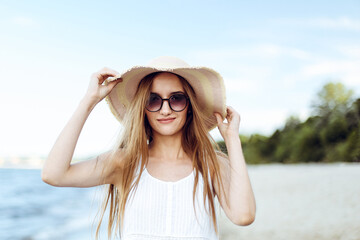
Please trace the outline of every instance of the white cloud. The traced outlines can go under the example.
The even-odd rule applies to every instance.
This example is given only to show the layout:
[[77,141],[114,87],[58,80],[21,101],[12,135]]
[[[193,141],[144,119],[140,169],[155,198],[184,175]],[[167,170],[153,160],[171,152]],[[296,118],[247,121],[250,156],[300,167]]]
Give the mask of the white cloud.
[[308,76],[322,75],[338,73],[343,72],[351,72],[359,68],[360,64],[360,62],[358,61],[345,61],[341,60],[337,61],[335,60],[331,60],[333,61],[325,61],[318,63],[312,64],[304,67],[303,69],[303,73]]
[[291,57],[297,59],[308,59],[312,56],[311,55],[310,53],[300,49],[296,48],[289,47],[272,44],[261,44],[263,45],[256,46],[254,49],[256,54],[271,57],[278,57],[282,56]]
[[337,47],[338,51],[347,57],[353,58],[360,59],[360,45],[351,45],[347,46],[341,46]]
[[305,79],[321,80],[322,81],[328,79],[339,81],[343,83],[348,87],[354,90],[357,97],[360,93],[360,60],[353,60],[355,61],[347,60],[322,60],[324,61],[319,61],[315,63],[307,65],[303,67],[299,74],[304,76]]
[[225,81],[226,92],[233,93],[249,93],[257,91],[260,89],[261,89],[261,85],[259,81],[252,80],[248,79],[241,78],[237,79],[231,79],[227,78],[223,81]]
[[299,19],[276,19],[274,22],[277,24],[288,25],[292,26],[294,25],[299,26],[303,26],[313,28],[333,29],[336,30],[345,30],[360,31],[360,20],[356,19],[352,19],[348,17],[344,16],[345,17],[331,18],[321,18]]
[[329,78],[330,77],[334,78],[338,78],[348,84],[353,85],[360,85],[360,60],[356,61],[340,60],[330,60],[328,61],[324,61],[317,63],[305,66],[302,71],[303,74],[308,77],[321,76]]
[[360,69],[357,69],[357,72],[353,72],[346,74],[344,74],[343,80],[345,84],[349,85],[353,87],[357,87],[358,94],[360,94]]
[[[221,73],[224,78],[226,89],[228,93],[247,95],[252,95],[256,92],[257,94],[266,92],[270,84],[275,84],[285,78],[279,74],[290,76],[292,81],[299,79],[292,76],[296,76],[297,72],[288,73],[286,68],[279,66],[282,62],[286,63],[292,60],[305,60],[309,61],[316,58],[312,53],[296,48],[267,43],[259,44],[234,48],[221,48],[194,52],[189,58],[196,62],[202,63],[202,65],[212,67]],[[293,84],[286,79],[285,85]],[[299,65],[299,70],[301,69]]]
[[289,111],[286,109],[272,108],[274,109],[263,109],[260,108],[256,109],[252,109],[244,110],[241,114],[241,127],[240,127],[243,132],[250,133],[254,133],[256,132],[267,135],[272,134],[277,128],[281,128],[289,115]]
[[341,29],[354,30],[359,31],[360,29],[360,20],[357,20],[351,19],[347,17],[342,17],[333,19],[327,18],[322,18],[310,20],[308,22],[309,24],[317,26],[324,28],[331,29]]
[[265,43],[261,44],[253,45],[248,46],[225,48],[214,49],[205,51],[198,51],[193,54],[189,57],[197,61],[205,63],[209,61],[216,62],[217,66],[219,62],[236,60],[238,61],[242,60],[246,60],[246,58],[258,58],[262,59],[267,58],[275,58],[284,56],[299,59],[309,59],[313,56],[311,53],[298,48],[289,47],[270,43]]

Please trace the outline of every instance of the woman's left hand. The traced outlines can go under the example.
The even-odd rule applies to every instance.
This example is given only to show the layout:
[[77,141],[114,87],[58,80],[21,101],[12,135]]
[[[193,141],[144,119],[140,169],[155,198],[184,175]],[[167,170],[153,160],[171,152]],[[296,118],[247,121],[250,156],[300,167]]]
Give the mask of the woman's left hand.
[[218,126],[218,128],[224,140],[225,140],[230,137],[235,137],[233,136],[239,137],[240,116],[232,107],[228,106],[227,107],[227,116],[226,114],[227,123],[223,121],[221,114],[217,113],[214,114],[217,120]]

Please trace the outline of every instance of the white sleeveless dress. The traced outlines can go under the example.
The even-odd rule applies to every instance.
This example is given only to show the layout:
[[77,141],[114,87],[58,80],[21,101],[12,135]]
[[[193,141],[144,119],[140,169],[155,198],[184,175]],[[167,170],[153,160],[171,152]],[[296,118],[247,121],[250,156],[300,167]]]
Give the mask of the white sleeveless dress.
[[[123,231],[121,240],[203,240],[218,240],[211,217],[206,213],[203,201],[203,179],[200,173],[195,200],[196,217],[193,206],[193,187],[195,174],[195,170],[188,176],[175,182],[165,182],[150,175],[145,167],[134,196],[133,189],[129,196],[125,210]],[[206,200],[206,207],[209,201]],[[218,222],[217,226],[219,230]]]

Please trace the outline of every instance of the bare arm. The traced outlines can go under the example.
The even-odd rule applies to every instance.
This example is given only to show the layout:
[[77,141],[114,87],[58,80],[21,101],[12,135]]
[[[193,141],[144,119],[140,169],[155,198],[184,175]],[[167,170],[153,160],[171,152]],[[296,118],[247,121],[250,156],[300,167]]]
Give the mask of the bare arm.
[[107,85],[103,85],[106,78],[110,76],[114,76],[118,74],[116,71],[106,68],[104,68],[93,74],[92,74],[87,93],[80,102],[78,106],[68,122],[58,137],[46,160],[42,170],[42,180],[50,185],[68,187],[89,187],[107,183],[111,183],[113,172],[111,167],[105,169],[103,173],[104,165],[110,154],[109,152],[104,153],[93,159],[73,164],[71,162],[80,133],[89,115],[98,102],[100,102],[122,79],[111,82]]
[[[234,223],[242,226],[251,224],[255,218],[256,206],[254,194],[251,185],[246,165],[238,132],[240,121],[240,116],[233,108],[229,107],[227,109],[227,117],[228,123],[224,123],[220,114],[216,114],[219,129],[225,141],[228,152],[229,160],[220,157],[219,158],[222,168],[221,174],[224,181],[224,189],[220,188],[216,180],[214,185],[216,193],[222,193],[219,201],[226,214],[230,219]],[[223,196],[223,192],[225,191],[228,198],[228,202],[227,204]],[[230,161],[230,165],[225,163]]]

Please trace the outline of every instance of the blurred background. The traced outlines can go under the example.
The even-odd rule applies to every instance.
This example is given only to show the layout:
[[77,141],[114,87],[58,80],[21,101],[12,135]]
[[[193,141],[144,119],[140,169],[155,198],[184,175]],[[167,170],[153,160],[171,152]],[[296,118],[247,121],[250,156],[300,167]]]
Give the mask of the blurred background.
[[[220,217],[221,239],[360,239],[360,208],[359,204],[360,182],[360,1],[303,1],[299,2],[273,1],[172,1],[168,0],[158,1],[22,1],[0,1],[0,4],[0,203],[0,239],[91,239],[91,225],[96,211],[100,189],[54,188],[41,182],[40,169],[55,140],[85,94],[91,74],[105,66],[121,72],[135,65],[143,65],[158,56],[167,55],[179,57],[191,65],[212,67],[224,77],[228,103],[241,114],[240,137],[257,201],[257,220],[249,227],[238,227],[228,221],[224,214]],[[86,123],[80,136],[74,156],[75,161],[87,159],[109,149],[121,128],[103,100],[93,111]],[[226,148],[217,129],[210,132],[225,153]]]

